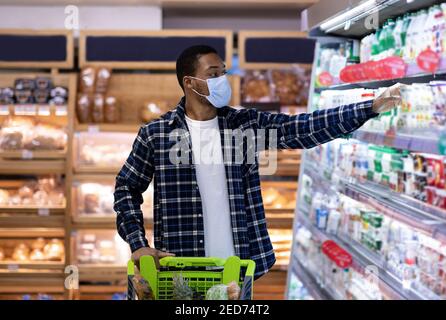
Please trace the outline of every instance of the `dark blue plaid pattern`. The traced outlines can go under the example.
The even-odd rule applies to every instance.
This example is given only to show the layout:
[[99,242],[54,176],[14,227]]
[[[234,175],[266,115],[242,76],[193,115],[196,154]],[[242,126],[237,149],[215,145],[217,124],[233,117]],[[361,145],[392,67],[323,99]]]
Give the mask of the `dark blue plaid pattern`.
[[[143,200],[141,195],[148,187],[149,183],[154,182],[154,244],[157,249],[174,253],[178,256],[205,256],[202,206],[193,163],[189,134],[185,120],[185,101],[183,97],[177,107],[160,118],[141,127],[133,145],[131,153],[116,178],[114,208],[117,213],[117,226],[120,236],[130,245],[132,252],[144,246],[148,246],[140,206]],[[243,109],[237,110],[227,106],[218,110],[218,119],[222,142],[223,153],[241,147],[223,132],[227,129],[239,129],[243,131],[250,129],[277,129],[278,148],[310,148],[342,136],[356,130],[369,119],[377,115],[372,110],[372,100],[306,114],[291,115],[260,112],[254,109]],[[256,263],[255,279],[268,271],[275,262],[275,256],[268,232],[261,193],[258,161],[249,164],[244,158],[243,163],[234,161],[235,152],[225,164],[235,254],[243,259],[253,259]],[[188,163],[172,163],[169,158],[171,147],[178,151],[178,141],[185,142],[185,153]],[[169,138],[175,129],[185,129],[174,139]],[[244,140],[243,151],[248,150]]]

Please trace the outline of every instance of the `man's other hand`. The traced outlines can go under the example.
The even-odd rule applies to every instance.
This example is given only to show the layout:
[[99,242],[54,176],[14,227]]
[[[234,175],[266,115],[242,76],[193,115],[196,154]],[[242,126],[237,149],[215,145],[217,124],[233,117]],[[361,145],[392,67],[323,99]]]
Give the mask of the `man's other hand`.
[[131,258],[138,268],[139,270],[139,262],[141,257],[144,256],[151,256],[154,258],[157,269],[159,269],[160,268],[159,259],[165,257],[171,256],[175,256],[175,254],[162,251],[158,250],[154,248],[144,247],[143,247],[133,252],[133,253]]

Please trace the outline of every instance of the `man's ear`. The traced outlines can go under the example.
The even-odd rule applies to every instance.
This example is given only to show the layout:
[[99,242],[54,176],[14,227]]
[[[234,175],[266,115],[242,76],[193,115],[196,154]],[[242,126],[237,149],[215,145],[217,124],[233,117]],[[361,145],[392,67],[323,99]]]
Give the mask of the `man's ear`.
[[192,79],[189,77],[185,77],[187,76],[183,77],[183,84],[184,88],[192,89]]

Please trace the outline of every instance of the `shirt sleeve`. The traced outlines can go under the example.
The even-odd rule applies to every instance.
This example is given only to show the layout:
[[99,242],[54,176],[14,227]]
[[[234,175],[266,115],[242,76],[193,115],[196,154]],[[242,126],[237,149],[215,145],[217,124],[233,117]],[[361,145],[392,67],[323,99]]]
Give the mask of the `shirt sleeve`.
[[130,246],[132,253],[142,247],[148,247],[148,242],[145,236],[145,232],[143,214],[141,210],[141,205],[143,201],[142,193],[147,189],[152,179],[154,170],[153,159],[153,147],[150,145],[146,127],[141,127],[133,144],[132,150],[122,168],[116,177],[116,181],[114,195],[114,209],[117,214],[117,229],[119,234]]
[[259,129],[265,129],[266,140],[266,148],[275,148],[270,130],[275,129],[277,141],[277,148],[282,149],[294,149],[311,148],[350,133],[361,127],[369,119],[379,115],[372,110],[373,99],[368,101],[340,106],[335,108],[313,111],[315,112],[295,115],[289,115],[281,113],[275,114],[267,112],[256,112],[257,122]]

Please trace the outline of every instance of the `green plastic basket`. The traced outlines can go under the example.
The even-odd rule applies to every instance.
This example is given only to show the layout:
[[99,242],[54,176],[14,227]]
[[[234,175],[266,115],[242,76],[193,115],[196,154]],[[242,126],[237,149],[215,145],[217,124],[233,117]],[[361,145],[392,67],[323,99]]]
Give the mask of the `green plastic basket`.
[[[227,284],[233,281],[238,282],[241,288],[241,300],[251,300],[253,293],[253,286],[255,266],[255,262],[251,260],[242,260],[238,257],[234,256],[225,259],[210,257],[166,257],[159,260],[160,266],[168,268],[167,270],[157,270],[153,256],[143,256],[140,260],[140,274],[149,284],[155,295],[155,299],[164,300],[171,300],[173,295],[173,276],[180,273],[184,278],[188,280],[188,285],[198,293],[205,296],[209,288],[217,284]],[[135,267],[133,261],[128,261],[128,299],[132,301],[135,297],[132,283],[132,279],[135,273]],[[216,270],[203,270],[205,267],[223,267]],[[242,267],[245,271],[242,276],[241,272]]]

